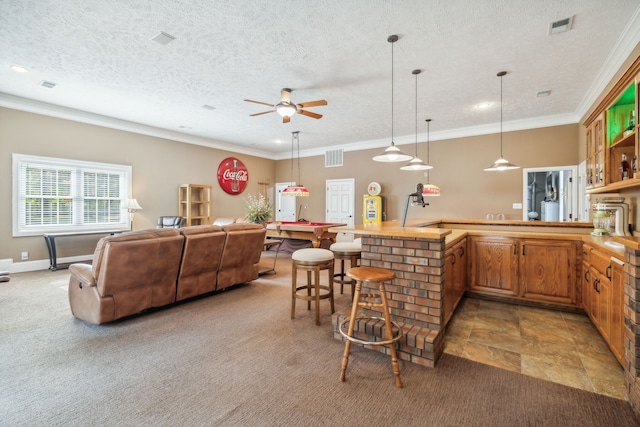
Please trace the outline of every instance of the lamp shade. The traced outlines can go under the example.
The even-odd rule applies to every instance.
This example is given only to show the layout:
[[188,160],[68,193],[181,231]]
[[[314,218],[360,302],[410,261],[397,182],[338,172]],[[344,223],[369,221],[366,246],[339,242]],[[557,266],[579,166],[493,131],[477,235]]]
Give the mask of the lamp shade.
[[132,199],[128,199],[122,204],[121,209],[126,209],[130,211],[135,211],[144,209],[139,205],[139,204],[135,198],[130,198]]
[[412,156],[408,155],[395,146],[394,142],[392,141],[390,146],[385,149],[382,153],[373,157],[373,161],[384,162],[393,162],[408,161],[412,159]]
[[519,169],[519,166],[511,164],[509,161],[501,157],[500,159],[496,160],[493,164],[488,167],[483,170],[485,171],[503,171],[510,170]]
[[305,186],[301,185],[296,185],[292,186],[289,186],[285,188],[282,192],[283,197],[284,196],[305,197],[307,197],[310,195],[308,190]]
[[423,187],[422,192],[423,196],[440,196],[440,189],[438,186],[430,184],[425,184]]

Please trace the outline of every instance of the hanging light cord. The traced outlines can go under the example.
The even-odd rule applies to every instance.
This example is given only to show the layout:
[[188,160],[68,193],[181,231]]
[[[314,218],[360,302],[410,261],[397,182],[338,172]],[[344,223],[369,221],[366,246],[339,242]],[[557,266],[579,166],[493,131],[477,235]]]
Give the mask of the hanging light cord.
[[[431,119],[426,119],[427,125],[427,164],[430,164],[430,123]],[[430,184],[430,177],[429,170],[427,170],[426,173],[427,180],[427,184]]]
[[297,130],[295,133],[294,131],[296,141],[297,143],[297,158],[298,176],[298,180],[297,185],[301,185],[300,180],[300,167],[299,142],[299,133]]
[[292,132],[291,152],[290,174],[290,182],[293,182],[293,168],[294,148],[294,144],[295,132]]
[[394,119],[393,121],[394,115],[394,66],[393,68],[394,60],[394,42],[391,42],[392,50],[391,72],[392,77],[391,88],[392,99],[391,108],[392,112],[391,117],[391,141],[392,145],[394,143],[393,139],[394,133]]
[[[418,143],[417,138],[418,116],[418,78],[419,70],[415,70],[414,73],[416,77],[415,78],[415,110],[416,114],[415,125],[415,157],[418,158]],[[428,164],[428,159],[427,162]]]
[[503,123],[503,78],[504,74],[500,73],[499,72],[500,78],[500,84],[501,88],[500,93],[500,151],[500,157],[502,160],[503,156],[503,127],[502,129]]

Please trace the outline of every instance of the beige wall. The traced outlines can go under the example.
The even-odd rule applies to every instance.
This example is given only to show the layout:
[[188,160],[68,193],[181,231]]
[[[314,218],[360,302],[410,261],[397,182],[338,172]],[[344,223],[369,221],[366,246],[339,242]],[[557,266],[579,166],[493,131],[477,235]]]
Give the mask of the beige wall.
[[[429,198],[430,207],[409,207],[407,218],[483,218],[488,213],[504,213],[507,219],[521,219],[522,211],[512,209],[512,203],[522,203],[522,170],[499,172],[486,172],[482,169],[493,163],[500,155],[499,134],[439,141],[432,141],[430,147],[430,160],[434,168],[430,172],[430,182],[441,187],[442,196]],[[311,197],[298,199],[298,203],[308,204],[308,209],[301,214],[305,219],[320,221],[325,219],[324,208],[325,180],[330,179],[355,178],[356,205],[355,222],[362,223],[362,195],[367,194],[367,185],[373,181],[380,182],[387,205],[387,220],[402,220],[407,195],[415,191],[417,182],[425,183],[424,172],[409,172],[398,169],[405,163],[379,163],[371,160],[381,149],[345,153],[342,167],[324,168],[324,156],[318,156],[300,159],[300,181],[310,189]],[[523,168],[536,167],[578,165],[578,124],[507,133],[503,135],[503,149],[504,157]],[[288,182],[291,176],[290,160],[281,160],[276,167],[276,182]],[[426,143],[419,143],[418,152],[426,162]],[[294,160],[294,180],[297,180],[297,167]],[[405,152],[411,151],[403,146]]]
[[[9,109],[0,108],[0,190],[3,202],[0,207],[0,260],[11,258],[18,262],[22,251],[29,251],[29,261],[48,259],[43,237],[12,237],[11,206],[12,184],[12,153],[24,154],[131,165],[133,169],[133,184],[132,193],[144,209],[135,214],[134,229],[154,228],[158,217],[162,215],[177,215],[177,186],[186,183],[210,184],[213,188],[213,216],[244,216],[244,196],[249,193],[258,194],[258,181],[274,182],[275,162],[271,160],[158,138],[116,130]],[[217,183],[217,167],[222,160],[230,156],[238,157],[246,166],[249,172],[249,181],[246,191],[240,196],[227,195]],[[94,237],[85,243],[75,237],[72,245],[61,245],[62,257],[93,253],[96,244]],[[65,251],[72,246],[73,250]]]

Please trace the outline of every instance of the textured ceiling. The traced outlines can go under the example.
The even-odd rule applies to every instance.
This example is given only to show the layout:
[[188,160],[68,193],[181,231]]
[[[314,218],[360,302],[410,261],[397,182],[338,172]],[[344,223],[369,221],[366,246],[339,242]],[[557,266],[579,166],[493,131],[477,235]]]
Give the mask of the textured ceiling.
[[[300,131],[301,154],[332,148],[354,149],[389,145],[392,131],[392,47],[386,37],[396,33],[400,40],[393,45],[394,67],[393,136],[397,145],[412,143],[416,135],[416,81],[411,70],[422,69],[417,81],[419,139],[424,141],[425,118],[431,118],[431,140],[492,132],[499,128],[500,82],[496,72],[507,70],[503,83],[504,130],[577,122],[640,39],[640,0],[319,0],[313,1],[287,0],[152,0],[0,0],[0,105],[181,140],[273,158],[286,158],[290,152],[291,131]],[[325,98],[329,105],[308,109],[325,116],[319,120],[297,115],[286,125],[276,113],[249,117],[270,107],[242,101],[246,98],[276,104],[284,87],[293,88],[292,100],[297,103]],[[575,15],[571,32],[548,35],[549,23]],[[149,40],[163,30],[176,38],[165,46]],[[30,70],[23,75],[8,68],[16,63]],[[51,90],[38,85],[42,79],[59,84]],[[482,101],[494,104],[482,112],[473,107]],[[551,96],[536,97],[537,92],[551,90]]]

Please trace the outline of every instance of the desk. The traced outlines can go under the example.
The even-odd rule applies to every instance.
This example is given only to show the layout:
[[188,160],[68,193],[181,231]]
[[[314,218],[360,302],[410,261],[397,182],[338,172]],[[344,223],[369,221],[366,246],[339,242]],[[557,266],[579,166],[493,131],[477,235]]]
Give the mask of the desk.
[[68,268],[68,262],[59,266],[57,262],[56,241],[54,240],[58,237],[74,237],[79,236],[102,235],[112,235],[123,232],[123,230],[117,230],[115,231],[90,231],[80,232],[58,233],[47,233],[43,234],[44,239],[46,244],[50,260],[50,270],[55,271],[60,268]]
[[344,226],[347,224],[341,223],[307,222],[269,222],[266,227],[267,231],[266,236],[271,237],[307,240],[311,241],[314,247],[319,247],[322,240],[327,239],[335,240],[337,232],[330,232],[328,228]]

